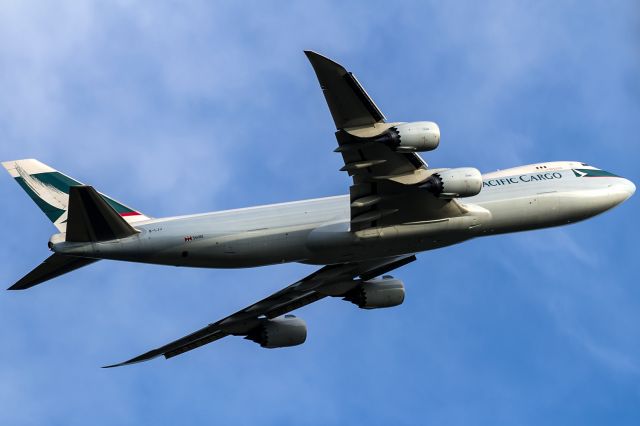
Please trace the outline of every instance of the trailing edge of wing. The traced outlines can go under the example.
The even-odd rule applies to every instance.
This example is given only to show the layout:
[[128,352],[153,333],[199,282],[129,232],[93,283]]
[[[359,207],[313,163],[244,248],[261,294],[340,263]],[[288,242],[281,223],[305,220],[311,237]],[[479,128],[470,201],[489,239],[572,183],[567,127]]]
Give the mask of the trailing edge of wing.
[[162,355],[167,359],[212,342],[229,335],[218,330],[214,330],[214,324],[211,324],[198,331],[175,341],[169,344],[152,350],[126,361],[119,363],[105,366],[101,368],[110,368],[133,364],[147,361]]
[[383,122],[386,118],[352,73],[348,72],[343,66],[313,51],[304,51],[315,71],[337,129],[369,125],[379,122]]

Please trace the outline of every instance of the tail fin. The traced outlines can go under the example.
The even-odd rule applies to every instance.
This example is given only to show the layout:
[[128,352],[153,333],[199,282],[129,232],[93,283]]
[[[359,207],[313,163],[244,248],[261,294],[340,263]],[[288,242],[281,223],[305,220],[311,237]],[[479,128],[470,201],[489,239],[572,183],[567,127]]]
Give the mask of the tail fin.
[[[47,216],[60,232],[66,232],[69,201],[69,195],[70,187],[82,185],[81,183],[34,159],[25,159],[2,162],[3,166]],[[131,223],[150,219],[136,210],[128,207],[103,194],[99,194],[126,222]]]

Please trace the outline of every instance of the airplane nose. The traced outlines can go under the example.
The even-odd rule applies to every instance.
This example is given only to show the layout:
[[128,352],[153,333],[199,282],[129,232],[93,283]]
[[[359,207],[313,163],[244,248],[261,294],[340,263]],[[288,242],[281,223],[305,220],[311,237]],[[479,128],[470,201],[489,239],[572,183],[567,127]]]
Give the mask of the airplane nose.
[[625,200],[633,195],[634,192],[636,192],[636,186],[629,179],[625,179],[623,178],[621,183],[619,184],[621,188],[620,189],[627,194],[627,198],[625,198]]
[[635,192],[636,188],[633,182],[629,180],[624,178],[620,178],[617,182],[610,187],[610,192],[614,199],[616,205],[621,203],[631,197]]
[[635,184],[631,181],[627,179],[623,179],[622,187],[623,186],[624,187],[628,194],[628,196],[627,198],[631,197],[635,192],[636,188]]

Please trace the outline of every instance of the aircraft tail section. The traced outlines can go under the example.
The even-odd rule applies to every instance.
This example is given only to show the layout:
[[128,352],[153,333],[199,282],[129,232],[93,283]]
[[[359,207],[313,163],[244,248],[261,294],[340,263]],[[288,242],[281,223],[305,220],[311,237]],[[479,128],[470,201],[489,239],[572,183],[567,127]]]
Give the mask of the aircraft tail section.
[[[66,232],[69,206],[69,193],[71,187],[83,185],[80,182],[35,159],[25,159],[3,162],[2,165],[51,221],[60,232]],[[126,222],[131,223],[150,219],[147,216],[103,194],[98,194]]]
[[[66,229],[66,241],[77,243],[86,243],[112,240],[129,237],[138,233],[108,202],[105,198],[92,187],[83,185],[73,185],[68,188],[67,212]],[[97,261],[97,259],[70,256],[59,253],[55,253],[13,285],[8,290],[21,290],[29,288]]]
[[92,259],[68,256],[55,253],[9,288],[7,290],[24,290],[51,279],[88,265],[97,261],[97,259]]
[[[51,221],[61,233],[66,233],[66,242],[92,242],[110,240],[128,237],[138,232],[129,224],[150,219],[148,217],[97,191],[93,187],[83,185],[78,181],[35,159],[27,159],[3,162],[2,165]],[[95,262],[99,259],[77,257],[55,253],[8,289],[13,290],[23,290]]]

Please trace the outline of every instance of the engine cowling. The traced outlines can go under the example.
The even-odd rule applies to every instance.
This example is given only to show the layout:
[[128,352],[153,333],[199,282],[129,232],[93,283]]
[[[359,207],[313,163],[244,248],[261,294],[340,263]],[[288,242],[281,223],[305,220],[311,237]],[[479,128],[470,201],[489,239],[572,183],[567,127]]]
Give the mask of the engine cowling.
[[390,128],[381,134],[370,139],[376,142],[384,143],[393,149],[400,152],[421,152],[434,150],[438,147],[440,140],[440,131],[437,123],[426,121],[401,123]]
[[362,282],[343,296],[343,299],[355,304],[360,308],[365,309],[373,309],[397,306],[403,303],[405,295],[404,285],[401,280],[396,279],[390,276],[385,276],[381,278]]
[[307,330],[305,321],[292,315],[285,315],[285,316],[269,320],[265,320],[255,329],[244,338],[254,341],[264,348],[276,348],[300,345],[306,341]]
[[477,195],[482,190],[482,176],[478,170],[474,168],[455,168],[453,169],[446,169],[432,174],[420,187],[425,189],[440,198],[449,198],[468,197]]

